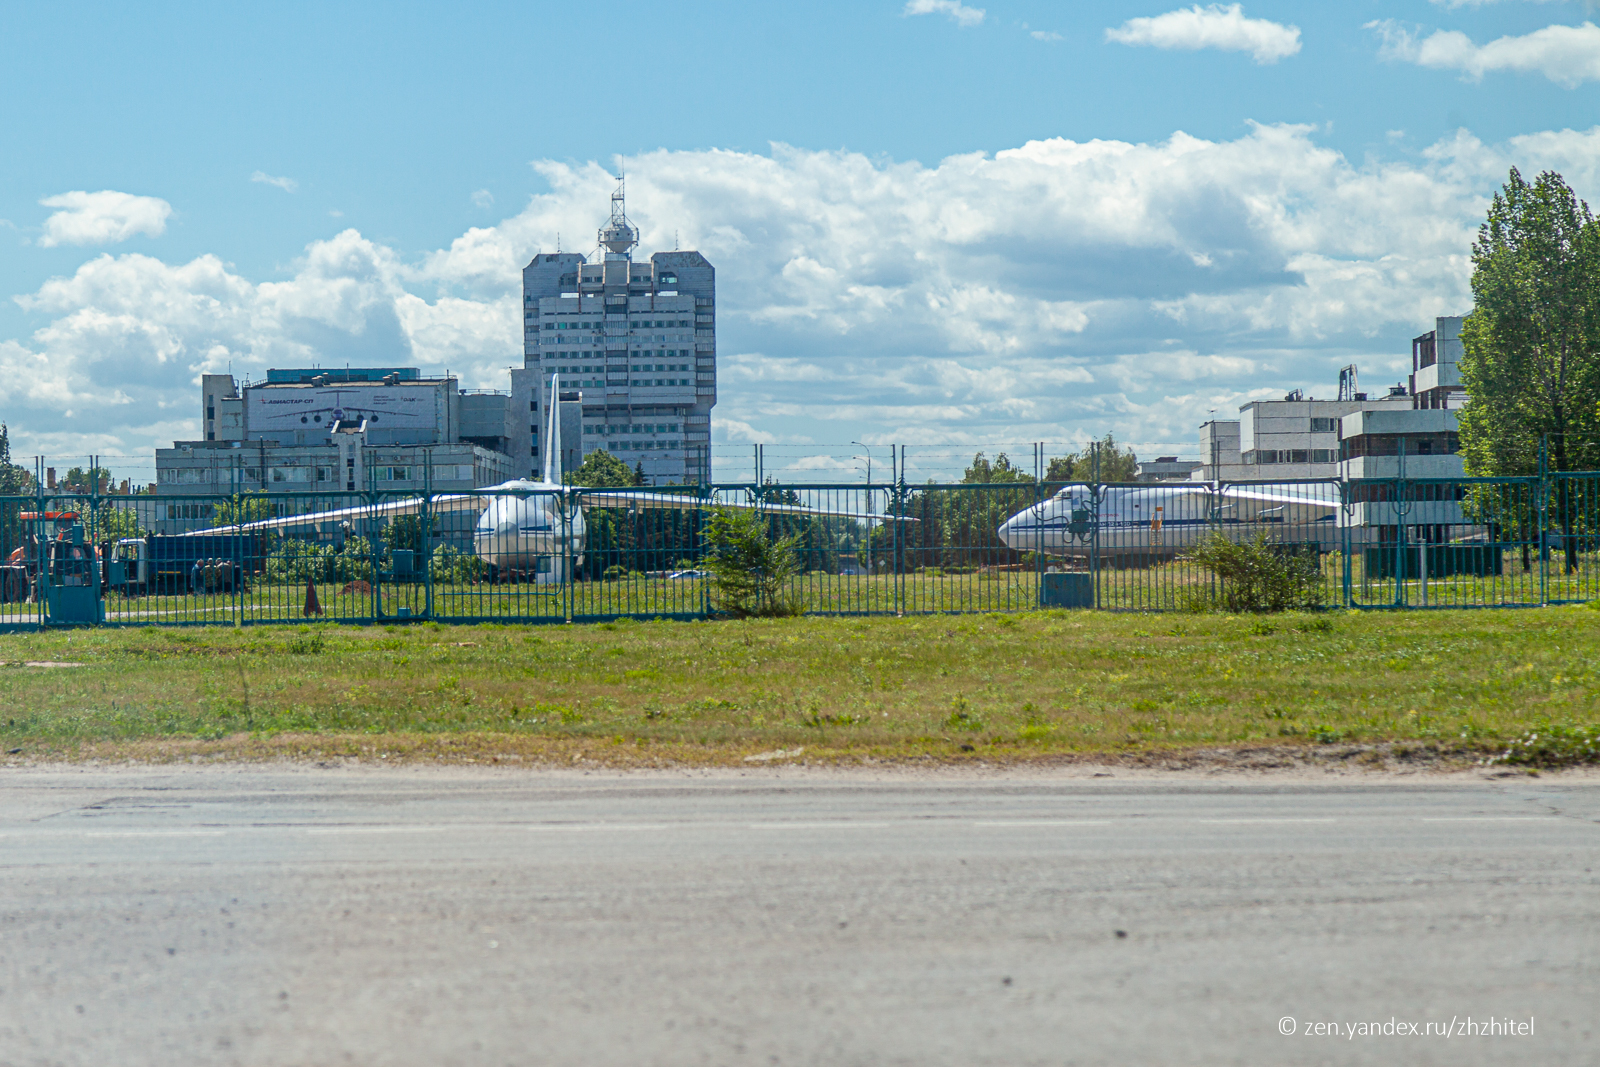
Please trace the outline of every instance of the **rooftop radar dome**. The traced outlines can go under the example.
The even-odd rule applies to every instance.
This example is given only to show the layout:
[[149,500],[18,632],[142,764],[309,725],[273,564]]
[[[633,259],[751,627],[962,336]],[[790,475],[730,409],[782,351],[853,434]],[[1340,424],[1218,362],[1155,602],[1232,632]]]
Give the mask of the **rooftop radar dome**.
[[622,180],[611,197],[611,216],[606,226],[599,231],[598,243],[612,253],[624,254],[630,251],[638,242],[638,230],[628,222],[625,211],[625,180]]

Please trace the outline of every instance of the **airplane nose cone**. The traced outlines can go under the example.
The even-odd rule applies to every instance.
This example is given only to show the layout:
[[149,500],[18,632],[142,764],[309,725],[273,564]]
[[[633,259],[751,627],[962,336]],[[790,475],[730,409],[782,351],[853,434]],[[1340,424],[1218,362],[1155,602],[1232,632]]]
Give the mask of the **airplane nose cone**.
[[1030,508],[1010,518],[1000,526],[997,532],[1003,543],[1010,547],[1015,547],[1013,540],[1017,535],[1022,524],[1026,522],[1034,509]]

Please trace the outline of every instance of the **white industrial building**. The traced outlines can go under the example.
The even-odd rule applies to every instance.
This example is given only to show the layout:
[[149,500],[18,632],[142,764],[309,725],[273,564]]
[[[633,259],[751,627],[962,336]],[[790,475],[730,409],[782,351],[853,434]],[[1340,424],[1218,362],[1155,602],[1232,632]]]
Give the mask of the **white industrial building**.
[[[612,217],[599,234],[598,262],[578,253],[540,253],[523,270],[525,351],[523,364],[546,388],[559,373],[564,400],[580,405],[581,416],[571,425],[563,412],[562,446],[574,457],[604,448],[643,473],[647,484],[696,483],[711,478],[710,411],[716,402],[715,269],[698,251],[656,252],[646,264],[632,260],[639,233],[627,219],[622,189],[612,196]],[[512,454],[542,467],[538,420],[526,420],[529,435],[525,449],[521,439],[512,443]]]
[[[1462,317],[1438,317],[1434,330],[1413,339],[1413,368],[1410,378],[1410,405],[1358,410],[1341,418],[1339,477],[1346,479],[1460,479],[1466,475],[1459,451],[1457,413],[1468,398],[1460,383],[1459,366],[1462,348],[1459,336]],[[1430,542],[1448,539],[1448,528],[1468,523],[1459,500],[1459,486],[1445,486],[1436,491],[1414,490],[1407,501],[1396,501],[1386,485],[1357,485],[1352,488],[1353,504],[1339,521],[1355,526],[1377,528],[1380,540],[1393,540],[1398,525],[1418,527],[1416,539]]]
[[[1337,399],[1305,397],[1296,389],[1281,400],[1253,401],[1241,406],[1239,420],[1212,420],[1200,425],[1200,465],[1189,477],[1200,480],[1261,480],[1284,481],[1346,477],[1382,477],[1394,475],[1364,472],[1390,469],[1383,464],[1349,463],[1366,457],[1369,449],[1395,448],[1393,434],[1416,436],[1409,454],[1452,458],[1438,469],[1462,473],[1454,441],[1454,414],[1442,420],[1425,412],[1441,413],[1459,407],[1465,400],[1458,372],[1461,316],[1437,318],[1435,329],[1413,340],[1412,369],[1408,382],[1395,385],[1378,398],[1359,391],[1354,366],[1343,370]],[[1354,444],[1344,444],[1346,438],[1359,438]],[[1414,477],[1448,476],[1414,473]]]
[[1183,460],[1175,456],[1162,456],[1150,461],[1137,462],[1135,469],[1135,480],[1139,482],[1158,482],[1189,481],[1191,477],[1202,465],[1199,461]]
[[[231,375],[203,375],[201,387],[203,440],[174,442],[173,448],[157,449],[155,495],[184,499],[157,505],[156,522],[184,528],[211,517],[215,507],[204,499],[248,492],[305,493],[363,491],[403,492],[460,492],[505,481],[515,476],[508,443],[515,429],[511,406],[519,399],[514,392],[460,391],[455,377],[423,377],[415,368],[313,369],[269,370],[264,381],[241,383]],[[520,384],[531,390],[531,376]]]
[[1459,478],[1465,475],[1457,437],[1457,413],[1468,397],[1460,383],[1459,364],[1462,348],[1459,336],[1462,316],[1438,317],[1434,330],[1413,339],[1413,367],[1404,403],[1367,404],[1340,419],[1338,476],[1348,479],[1395,478],[1403,472],[1407,478]]
[[[1468,400],[1459,376],[1461,316],[1437,317],[1434,329],[1412,340],[1412,368],[1408,380],[1373,398],[1358,390],[1355,367],[1343,369],[1337,400],[1317,400],[1293,391],[1282,400],[1256,401],[1241,406],[1239,420],[1211,420],[1200,425],[1200,461],[1189,478],[1208,481],[1283,481],[1337,479],[1348,481],[1349,506],[1338,510],[1338,525],[1350,528],[1354,544],[1393,543],[1405,526],[1407,542],[1438,543],[1481,533],[1469,521],[1461,505],[1464,466],[1459,451],[1457,412]],[[1403,476],[1409,480],[1439,479],[1435,486],[1413,486],[1397,500],[1393,480]]]

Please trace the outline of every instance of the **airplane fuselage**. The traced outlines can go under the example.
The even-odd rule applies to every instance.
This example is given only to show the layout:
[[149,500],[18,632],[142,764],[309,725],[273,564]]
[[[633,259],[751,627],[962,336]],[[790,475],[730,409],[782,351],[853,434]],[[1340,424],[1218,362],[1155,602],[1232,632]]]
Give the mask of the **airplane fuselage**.
[[1088,486],[1070,486],[1044,502],[1017,513],[997,530],[1000,538],[1009,548],[1057,556],[1086,557],[1093,550],[1102,555],[1141,555],[1167,559],[1188,549],[1207,533],[1216,530],[1235,540],[1266,532],[1276,537],[1286,530],[1293,530],[1292,540],[1317,541],[1332,549],[1338,537],[1334,520],[1337,501],[1320,485],[1282,487],[1281,491],[1244,495],[1240,492],[1211,493],[1204,484],[1191,487],[1108,488],[1101,491],[1098,507]]
[[[574,563],[581,562],[585,544],[585,526],[582,509],[574,503],[566,504],[551,485],[525,483],[532,491],[528,496],[512,495],[490,497],[474,528],[474,548],[479,557],[502,573],[518,573],[538,576],[539,580],[558,581],[565,577],[566,560],[570,557]],[[508,483],[504,488],[521,487],[515,483]]]

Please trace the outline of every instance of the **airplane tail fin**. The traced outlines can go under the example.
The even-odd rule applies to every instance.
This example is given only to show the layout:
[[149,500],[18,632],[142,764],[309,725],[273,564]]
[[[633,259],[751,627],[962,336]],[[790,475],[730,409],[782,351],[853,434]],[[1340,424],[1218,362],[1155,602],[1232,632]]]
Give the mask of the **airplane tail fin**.
[[544,481],[548,483],[561,484],[563,477],[561,454],[563,449],[560,434],[559,401],[559,373],[552,376],[548,405],[549,419],[545,447]]

